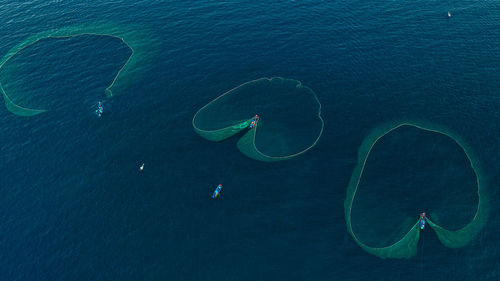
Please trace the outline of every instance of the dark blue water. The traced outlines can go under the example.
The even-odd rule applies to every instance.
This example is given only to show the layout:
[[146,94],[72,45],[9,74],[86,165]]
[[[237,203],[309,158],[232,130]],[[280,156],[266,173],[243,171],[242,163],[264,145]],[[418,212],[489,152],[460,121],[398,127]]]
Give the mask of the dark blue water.
[[[137,25],[160,48],[152,65],[142,65],[143,79],[132,82],[126,93],[105,101],[105,115],[97,119],[90,108],[98,99],[105,99],[104,90],[128,54],[126,48],[109,38],[79,38],[58,42],[42,42],[26,61],[0,79],[24,79],[18,84],[35,95],[42,89],[38,101],[52,110],[31,118],[18,117],[1,108],[0,167],[0,280],[500,280],[497,264],[500,257],[498,201],[500,145],[500,95],[497,84],[500,79],[500,4],[495,1],[188,1],[0,1],[0,55],[34,33],[67,25],[100,21]],[[357,160],[357,148],[371,129],[384,122],[399,119],[415,119],[442,125],[461,137],[474,152],[488,184],[491,203],[490,219],[481,233],[469,246],[453,250],[442,246],[432,231],[426,232],[417,257],[407,260],[382,260],[361,250],[347,233],[343,206],[347,184]],[[279,163],[263,163],[246,158],[236,148],[235,138],[219,143],[208,142],[195,134],[190,123],[195,111],[225,91],[254,78],[280,76],[299,80],[316,92],[322,103],[326,130],[317,146],[301,157]],[[225,184],[221,200],[214,201],[209,196],[218,183]],[[137,170],[142,161],[146,164],[142,174]]]

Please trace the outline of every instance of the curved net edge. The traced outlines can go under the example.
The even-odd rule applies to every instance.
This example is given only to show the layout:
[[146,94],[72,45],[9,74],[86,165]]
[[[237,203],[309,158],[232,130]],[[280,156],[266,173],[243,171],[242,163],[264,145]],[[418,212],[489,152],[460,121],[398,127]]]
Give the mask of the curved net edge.
[[46,111],[47,110],[39,109],[33,109],[22,107],[16,104],[8,97],[0,83],[0,90],[4,99],[4,102],[7,109],[12,113],[19,116],[26,117],[37,115]]
[[479,203],[477,212],[473,219],[467,225],[460,229],[455,231],[449,230],[437,224],[428,218],[427,220],[430,226],[435,232],[438,238],[443,245],[450,248],[458,248],[463,247],[470,243],[480,232],[485,225],[488,219],[489,204],[486,197],[481,192],[479,195]]
[[255,160],[267,162],[274,162],[286,160],[291,159],[303,154],[311,149],[316,146],[323,133],[324,129],[324,121],[321,115],[321,110],[322,106],[317,97],[313,94],[315,99],[318,104],[318,113],[317,117],[321,123],[321,128],[316,139],[312,144],[303,150],[293,154],[284,156],[273,156],[267,155],[260,151],[257,147],[255,143],[256,134],[259,124],[263,122],[262,117],[256,125],[254,129],[248,132],[238,141],[237,146],[240,151],[246,156]]
[[[136,31],[125,31],[115,25],[107,23],[99,23],[101,24],[81,25],[69,26],[42,32],[30,36],[10,49],[0,60],[0,69],[13,57],[24,49],[34,44],[43,39],[52,38],[68,38],[83,35],[89,35],[108,36],[120,39],[131,51],[131,54],[123,66],[119,69],[112,82],[105,90],[105,94],[109,97],[114,96],[113,91],[121,87],[119,91],[123,91],[125,81],[137,76],[135,66],[140,63],[144,64],[148,57],[147,53],[153,53],[147,50],[149,45],[145,42],[141,43],[141,37],[136,35]],[[9,97],[2,87],[2,93],[6,107],[11,113],[20,116],[32,116],[48,111],[40,109],[32,109],[20,106],[14,103]]]
[[350,180],[346,194],[346,199],[344,203],[346,225],[349,233],[353,238],[354,240],[362,249],[371,254],[384,259],[389,258],[410,258],[416,255],[418,242],[420,235],[420,231],[418,227],[418,222],[398,241],[386,247],[370,247],[359,240],[352,229],[351,215],[352,207],[359,182],[370,151],[373,146],[379,138],[371,134],[363,142],[359,149],[358,156],[358,163],[353,171],[353,175]]
[[[477,178],[479,202],[476,213],[472,221],[464,227],[456,231],[450,231],[438,225],[427,218],[430,226],[434,230],[440,241],[445,247],[456,248],[462,247],[469,243],[481,230],[486,223],[488,216],[488,204],[485,187],[479,163],[471,150],[464,143],[461,139],[444,128],[422,122],[408,121],[396,122],[386,123],[373,130],[363,141],[358,151],[358,162],[355,167],[347,189],[346,199],[344,203],[346,224],[350,234],[359,246],[369,253],[382,258],[408,258],[415,255],[419,236],[418,223],[399,241],[389,247],[379,248],[373,248],[366,245],[358,240],[352,229],[351,216],[351,210],[355,195],[367,160],[371,150],[378,140],[387,134],[400,127],[406,125],[412,126],[420,129],[434,132],[446,135],[455,141],[463,150],[470,162],[472,168],[475,173]],[[400,246],[393,248],[397,244],[405,243],[409,243],[407,247]]]

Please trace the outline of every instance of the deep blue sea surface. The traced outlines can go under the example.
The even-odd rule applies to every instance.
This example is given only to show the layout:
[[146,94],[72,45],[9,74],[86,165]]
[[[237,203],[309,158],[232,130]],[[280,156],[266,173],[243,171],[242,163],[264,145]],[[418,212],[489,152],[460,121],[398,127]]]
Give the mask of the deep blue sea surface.
[[[75,24],[106,22],[136,27],[155,48],[154,61],[137,69],[144,74],[128,86],[126,91],[108,99],[103,92],[131,53],[120,40],[99,36],[43,40],[20,53],[0,71],[1,85],[31,106],[39,105],[50,111],[33,117],[18,117],[0,106],[0,280],[433,280],[500,280],[500,221],[498,204],[500,183],[500,5],[499,1],[310,1],[166,1],[0,0],[0,56],[29,36],[47,30]],[[416,257],[401,260],[381,259],[364,252],[348,234],[344,217],[346,189],[357,160],[358,146],[375,126],[395,120],[419,120],[445,127],[461,138],[474,153],[488,187],[490,206],[489,220],[480,234],[467,246],[455,249],[444,247],[429,229]],[[207,141],[195,133],[191,123],[194,112],[220,94],[248,80],[277,76],[295,79],[314,90],[322,104],[326,130],[316,147],[298,158],[270,164],[249,159],[236,149],[236,138],[217,143]],[[456,181],[451,173],[442,173],[442,177],[413,174],[414,179],[432,185],[432,179]],[[426,187],[425,206],[447,207]],[[211,200],[210,195],[219,182],[225,186],[220,200]],[[99,100],[105,100],[103,117],[97,119],[93,106]],[[386,199],[401,203],[401,193],[386,192]],[[137,170],[144,161],[144,171]],[[419,192],[413,187],[407,193]],[[383,203],[374,208],[387,208]]]

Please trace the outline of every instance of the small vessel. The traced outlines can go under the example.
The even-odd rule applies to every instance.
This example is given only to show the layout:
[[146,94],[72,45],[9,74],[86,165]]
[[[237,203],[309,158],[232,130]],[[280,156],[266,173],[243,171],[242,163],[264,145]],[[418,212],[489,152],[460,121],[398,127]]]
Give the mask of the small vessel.
[[212,198],[215,199],[220,195],[222,188],[223,187],[222,184],[219,184],[214,191],[212,195]]
[[254,128],[256,125],[259,119],[259,116],[257,115],[255,115],[249,126],[250,129]]
[[96,108],[95,112],[98,117],[102,117],[101,116],[103,113],[103,104],[100,100],[97,104],[97,110]]
[[424,212],[420,214],[419,223],[420,230],[424,230],[425,229],[426,221],[426,213]]
[[448,10],[448,12],[447,14],[449,19],[451,16],[451,14]]
[[143,162],[142,164],[139,168],[140,171],[143,171],[144,167],[145,164]]

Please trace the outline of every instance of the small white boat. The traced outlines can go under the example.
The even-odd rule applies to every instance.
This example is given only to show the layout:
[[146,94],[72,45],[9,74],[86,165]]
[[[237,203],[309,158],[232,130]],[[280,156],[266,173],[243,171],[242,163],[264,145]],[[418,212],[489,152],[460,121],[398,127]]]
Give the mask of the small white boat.
[[447,16],[448,14],[448,18],[452,17],[451,16],[451,12],[450,14],[449,10]]

